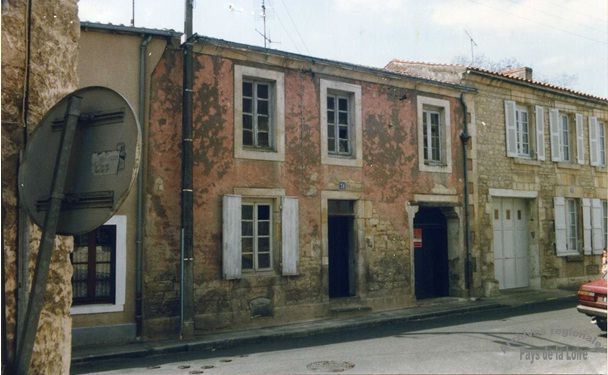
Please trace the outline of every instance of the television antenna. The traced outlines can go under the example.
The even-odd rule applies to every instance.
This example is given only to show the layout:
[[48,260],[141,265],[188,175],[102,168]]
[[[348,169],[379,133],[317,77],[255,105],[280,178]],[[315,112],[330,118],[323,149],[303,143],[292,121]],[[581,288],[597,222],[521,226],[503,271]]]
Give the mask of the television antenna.
[[471,65],[473,65],[474,61],[474,47],[478,47],[477,43],[475,41],[470,33],[465,29],[465,32],[469,38],[471,47]]
[[262,11],[261,15],[263,22],[263,32],[258,31],[260,30],[255,29],[255,31],[263,37],[264,41],[264,48],[267,48],[267,45],[269,45],[273,43],[273,42],[267,34],[266,21],[266,11],[265,0],[262,0],[262,4],[261,7]]

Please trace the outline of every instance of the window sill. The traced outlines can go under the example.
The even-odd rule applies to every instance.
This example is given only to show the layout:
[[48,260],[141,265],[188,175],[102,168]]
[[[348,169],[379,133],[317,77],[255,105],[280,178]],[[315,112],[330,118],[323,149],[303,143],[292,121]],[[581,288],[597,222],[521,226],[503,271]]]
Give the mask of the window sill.
[[363,164],[361,159],[342,157],[335,155],[328,155],[323,155],[321,162],[324,165],[332,165],[352,167],[357,167],[362,168]]
[[284,155],[274,150],[268,149],[257,149],[237,148],[235,151],[235,158],[240,159],[260,160],[267,161],[284,161]]
[[566,262],[570,263],[573,262],[583,262],[584,258],[584,256],[580,254],[576,253],[578,254],[566,255]]
[[602,172],[608,172],[608,167],[604,165],[597,165],[599,166],[595,166],[596,170]]
[[560,168],[567,169],[580,170],[582,165],[571,162],[557,162],[557,167]]
[[100,313],[116,312],[120,312],[124,311],[124,304],[91,304],[89,305],[82,305],[72,306],[70,310],[71,315],[95,314]]
[[541,161],[523,157],[516,157],[512,159],[514,164],[524,165],[537,166],[541,166]]

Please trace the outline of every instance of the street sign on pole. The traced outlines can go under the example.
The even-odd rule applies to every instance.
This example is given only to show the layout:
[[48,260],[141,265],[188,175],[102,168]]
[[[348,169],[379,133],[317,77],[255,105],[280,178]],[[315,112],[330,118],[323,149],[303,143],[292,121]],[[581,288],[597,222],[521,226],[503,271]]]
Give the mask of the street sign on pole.
[[65,97],[48,112],[28,143],[24,159],[19,172],[19,186],[20,198],[30,216],[43,230],[34,276],[23,327],[19,333],[16,369],[19,374],[28,374],[40,316],[44,302],[44,297],[56,232],[66,234],[78,234],[90,231],[101,225],[115,213],[133,185],[138,171],[141,147],[141,135],[139,125],[131,108],[126,100],[116,92],[104,87],[89,87],[77,91]]

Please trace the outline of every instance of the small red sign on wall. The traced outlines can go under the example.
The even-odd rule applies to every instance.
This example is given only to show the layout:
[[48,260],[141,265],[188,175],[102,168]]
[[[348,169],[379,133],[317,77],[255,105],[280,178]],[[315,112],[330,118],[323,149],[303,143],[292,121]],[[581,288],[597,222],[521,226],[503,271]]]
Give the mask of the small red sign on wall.
[[421,248],[422,246],[422,228],[414,228],[414,240],[413,238],[414,244],[414,248]]

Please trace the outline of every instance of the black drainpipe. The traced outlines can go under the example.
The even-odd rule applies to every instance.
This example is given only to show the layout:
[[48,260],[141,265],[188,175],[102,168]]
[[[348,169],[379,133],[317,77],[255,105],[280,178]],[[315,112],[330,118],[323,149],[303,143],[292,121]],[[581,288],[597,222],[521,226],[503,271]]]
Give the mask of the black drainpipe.
[[136,336],[138,339],[142,337],[143,325],[143,320],[142,273],[143,244],[142,240],[143,224],[143,204],[145,164],[142,160],[146,160],[144,156],[145,152],[146,133],[145,114],[145,93],[146,71],[146,58],[147,46],[151,40],[151,36],[144,36],[140,45],[139,66],[139,80],[138,117],[141,129],[142,147],[142,153],[138,175],[137,184],[136,233],[136,280],[135,303]]
[[182,188],[181,201],[182,205],[181,228],[180,297],[180,338],[191,337],[193,333],[193,215],[193,150],[192,139],[193,97],[192,93],[193,81],[193,49],[192,26],[193,0],[185,0],[185,40],[182,45],[183,53],[183,96],[182,119]]
[[472,280],[472,264],[470,242],[469,204],[468,177],[467,152],[467,144],[471,137],[468,131],[468,113],[466,104],[464,100],[464,93],[461,93],[460,100],[463,111],[463,129],[460,134],[460,138],[462,146],[463,162],[464,195],[464,215],[465,237],[465,249],[466,253],[465,274],[465,287],[467,290],[469,297],[471,296]]

